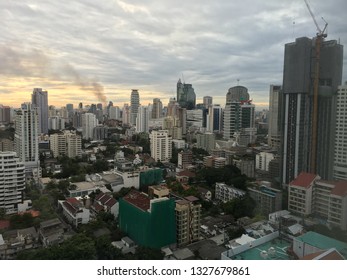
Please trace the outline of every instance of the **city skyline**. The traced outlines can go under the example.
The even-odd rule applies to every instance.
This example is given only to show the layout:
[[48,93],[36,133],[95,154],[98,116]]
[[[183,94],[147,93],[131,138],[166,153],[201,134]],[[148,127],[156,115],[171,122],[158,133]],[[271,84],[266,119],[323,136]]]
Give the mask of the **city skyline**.
[[[141,104],[146,105],[155,98],[160,97],[164,104],[172,97],[176,97],[175,87],[178,79],[193,85],[198,101],[202,103],[203,96],[212,96],[215,104],[225,105],[225,96],[229,88],[239,84],[248,88],[254,104],[259,108],[268,106],[270,84],[282,84],[284,45],[296,38],[305,36],[311,38],[315,36],[316,28],[303,0],[259,3],[250,0],[231,3],[224,1],[213,3],[209,1],[192,1],[186,2],[168,1],[127,2],[118,0],[96,3],[91,1],[59,2],[28,1],[0,3],[0,13],[4,23],[0,28],[2,36],[0,40],[1,80],[0,86],[1,104],[18,107],[21,102],[29,101],[32,89],[37,87],[49,91],[49,105],[63,106],[68,103],[76,104],[81,101],[85,104],[113,101],[115,105],[121,106],[125,102],[129,103],[131,89],[136,87],[141,95]],[[327,40],[336,39],[344,46],[347,42],[347,33],[344,22],[344,8],[347,4],[342,0],[326,2],[321,0],[310,3],[319,25],[324,26],[322,15],[329,24]],[[183,17],[184,10],[189,10],[189,16]],[[80,11],[84,11],[83,17],[76,16]],[[344,56],[344,67],[347,63],[346,54]],[[347,80],[344,70],[342,81]]]

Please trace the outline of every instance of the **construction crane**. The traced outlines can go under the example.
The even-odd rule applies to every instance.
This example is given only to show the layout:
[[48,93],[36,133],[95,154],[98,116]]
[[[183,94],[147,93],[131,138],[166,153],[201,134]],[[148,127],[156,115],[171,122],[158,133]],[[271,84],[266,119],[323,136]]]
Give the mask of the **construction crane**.
[[322,43],[327,36],[326,30],[328,25],[328,23],[322,18],[325,23],[323,31],[319,26],[311,9],[307,1],[308,0],[304,0],[310,14],[312,18],[317,29],[317,32],[315,42],[315,64],[314,69],[313,94],[313,105],[312,120],[311,139],[312,139],[310,163],[310,172],[316,175],[317,171],[316,169],[317,153],[317,148],[318,126],[318,97],[319,85],[320,55],[321,47]]

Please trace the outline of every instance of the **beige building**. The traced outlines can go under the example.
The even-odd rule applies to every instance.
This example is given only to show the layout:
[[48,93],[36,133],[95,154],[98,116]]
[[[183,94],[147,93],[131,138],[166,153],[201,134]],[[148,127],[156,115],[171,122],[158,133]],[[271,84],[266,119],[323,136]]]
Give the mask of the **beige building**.
[[65,155],[69,157],[69,158],[80,157],[82,152],[82,143],[81,136],[77,134],[73,131],[64,131],[63,133],[59,133],[50,135],[50,149],[52,150],[54,157],[56,157]]
[[303,215],[308,215],[312,214],[326,220],[329,225],[339,227],[345,231],[347,228],[347,181],[330,181],[320,180],[320,176],[307,173],[300,173],[298,177],[293,180],[289,185],[288,200],[288,210]]
[[176,205],[175,209],[176,217],[177,242],[178,247],[186,245],[198,240],[199,240],[200,236],[201,216],[201,205],[198,201],[198,198],[191,196],[182,199],[176,200]]

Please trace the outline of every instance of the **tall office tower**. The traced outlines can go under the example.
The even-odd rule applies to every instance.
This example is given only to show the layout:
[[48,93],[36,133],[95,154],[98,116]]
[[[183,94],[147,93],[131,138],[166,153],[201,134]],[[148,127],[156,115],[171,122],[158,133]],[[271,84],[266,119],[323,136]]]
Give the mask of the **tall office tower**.
[[237,86],[230,88],[226,96],[226,104],[224,112],[224,139],[231,139],[236,137],[236,135],[244,133],[247,135],[249,133],[253,134],[255,127],[255,106],[251,104],[251,100],[249,100],[249,96],[248,89],[242,86]]
[[187,116],[187,109],[185,108],[178,108],[178,114],[179,122],[179,126],[182,127],[182,134],[184,135],[186,134],[186,130],[187,124],[186,126]]
[[171,159],[172,155],[172,140],[171,136],[168,135],[168,131],[166,130],[161,130],[157,131],[153,130],[150,134],[150,139],[151,157],[156,161],[167,162]]
[[43,91],[42,88],[34,88],[32,95],[32,105],[38,108],[39,122],[39,133],[47,134],[48,132],[48,95],[47,91]]
[[[333,171],[334,145],[336,113],[336,96],[337,88],[341,83],[342,78],[343,46],[338,44],[336,40],[328,41],[323,41],[320,47],[320,59],[316,60],[316,39],[305,38],[297,38],[296,41],[285,45],[283,83],[284,115],[283,166],[282,183],[287,184],[299,175],[303,171],[318,174],[324,179],[331,179]],[[314,96],[314,81],[317,80],[318,94],[318,112],[316,120],[313,118]],[[316,73],[317,63],[319,63],[319,75],[316,80]],[[313,129],[313,123],[317,125],[316,130]],[[312,148],[316,145],[316,149]]]
[[163,124],[162,126],[163,130],[167,130],[168,131],[168,135],[172,137],[172,139],[176,139],[181,140],[182,138],[182,129],[179,118],[177,117],[168,116],[163,119]]
[[270,85],[269,104],[269,117],[268,140],[268,145],[273,148],[274,148],[278,151],[280,150],[281,144],[281,129],[282,113],[281,107],[283,103],[282,102],[282,98],[283,96],[281,90],[281,86],[277,85]]
[[120,108],[117,106],[112,106],[110,107],[109,108],[109,119],[119,120],[120,118]]
[[73,127],[77,129],[77,128],[81,128],[82,126],[82,114],[83,116],[82,112],[78,111],[75,111],[77,112],[74,112],[72,121],[73,123]]
[[162,117],[163,105],[159,98],[154,98],[153,101],[152,113],[151,115],[152,119],[157,119]]
[[130,108],[128,104],[126,102],[123,106],[122,113],[122,121],[123,125],[126,124],[130,124]]
[[11,108],[8,106],[3,106],[1,103],[0,105],[0,124],[7,124],[11,122]]
[[20,161],[15,152],[8,152],[0,152],[0,208],[5,209],[7,215],[8,214],[18,213],[18,204],[22,202],[23,197],[23,193],[25,189],[25,168],[23,162]]
[[194,109],[196,104],[196,95],[192,86],[192,84],[188,84],[182,83],[180,79],[179,80],[177,83],[177,101],[179,104],[181,108],[185,108],[189,110]]
[[96,114],[97,109],[97,105],[95,104],[91,104],[89,108],[88,113],[91,113]]
[[68,112],[68,122],[71,123],[73,122],[74,109],[74,105],[72,104],[66,104],[66,109]]
[[207,122],[206,127],[208,132],[221,132],[223,128],[223,111],[221,106],[219,105],[210,105],[208,109]]
[[176,117],[178,116],[178,113],[179,105],[176,99],[174,98],[170,98],[168,105],[167,112],[167,116]]
[[83,103],[81,101],[78,106],[78,109],[81,110],[83,109]]
[[138,109],[138,112],[136,120],[136,132],[140,133],[141,132],[149,132],[149,112],[148,107],[144,106],[140,106]]
[[337,96],[336,119],[335,147],[334,152],[334,157],[333,178],[335,180],[347,180],[347,120],[346,116],[347,108],[347,81],[345,84],[338,87]]
[[186,110],[186,124],[187,128],[195,127],[196,128],[201,129],[203,124],[203,111],[200,109],[195,109],[191,110]]
[[209,106],[213,104],[213,98],[210,96],[204,96],[203,99],[203,104],[205,108],[209,108]]
[[82,133],[83,139],[93,139],[93,130],[97,125],[97,121],[96,116],[92,113],[84,113],[86,114],[82,114]]
[[39,150],[38,145],[39,137],[39,116],[36,105],[35,107],[30,103],[25,103],[21,105],[21,109],[16,112],[15,119],[15,131],[14,142],[15,150],[21,162],[25,163],[26,174],[29,175],[31,174],[33,169],[37,168],[39,165]]
[[138,108],[140,104],[140,99],[138,91],[139,90],[133,89],[131,93],[130,111],[131,115],[130,116],[130,122],[132,125],[136,125],[136,119],[138,111]]

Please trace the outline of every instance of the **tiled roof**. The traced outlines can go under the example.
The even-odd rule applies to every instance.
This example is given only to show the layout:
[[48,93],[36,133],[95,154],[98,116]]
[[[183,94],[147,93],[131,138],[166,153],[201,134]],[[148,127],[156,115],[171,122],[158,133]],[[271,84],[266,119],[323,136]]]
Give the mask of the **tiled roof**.
[[99,212],[104,210],[104,207],[97,202],[95,201],[92,206],[96,212]]
[[326,251],[321,251],[304,256],[301,260],[345,260],[345,258],[334,248],[331,249]]
[[334,185],[336,186],[332,189],[331,194],[339,196],[346,196],[347,194],[347,181],[339,181]]
[[182,177],[194,177],[196,176],[195,173],[192,172],[187,170],[183,170],[185,171],[182,171],[178,173],[177,172],[177,176]]
[[150,200],[148,196],[135,190],[131,190],[127,195],[123,197],[124,200],[138,208],[144,211],[147,211],[150,207]]
[[106,201],[105,205],[109,207],[110,208],[117,203],[117,200],[111,197],[110,197],[108,201]]
[[71,204],[67,201],[64,201],[63,204],[67,211],[68,211],[74,215],[78,212],[78,207],[77,209]]
[[302,172],[294,179],[294,180],[289,183],[290,186],[297,186],[305,188],[309,188],[312,183],[316,178],[317,176],[319,179],[318,175],[310,173]]

